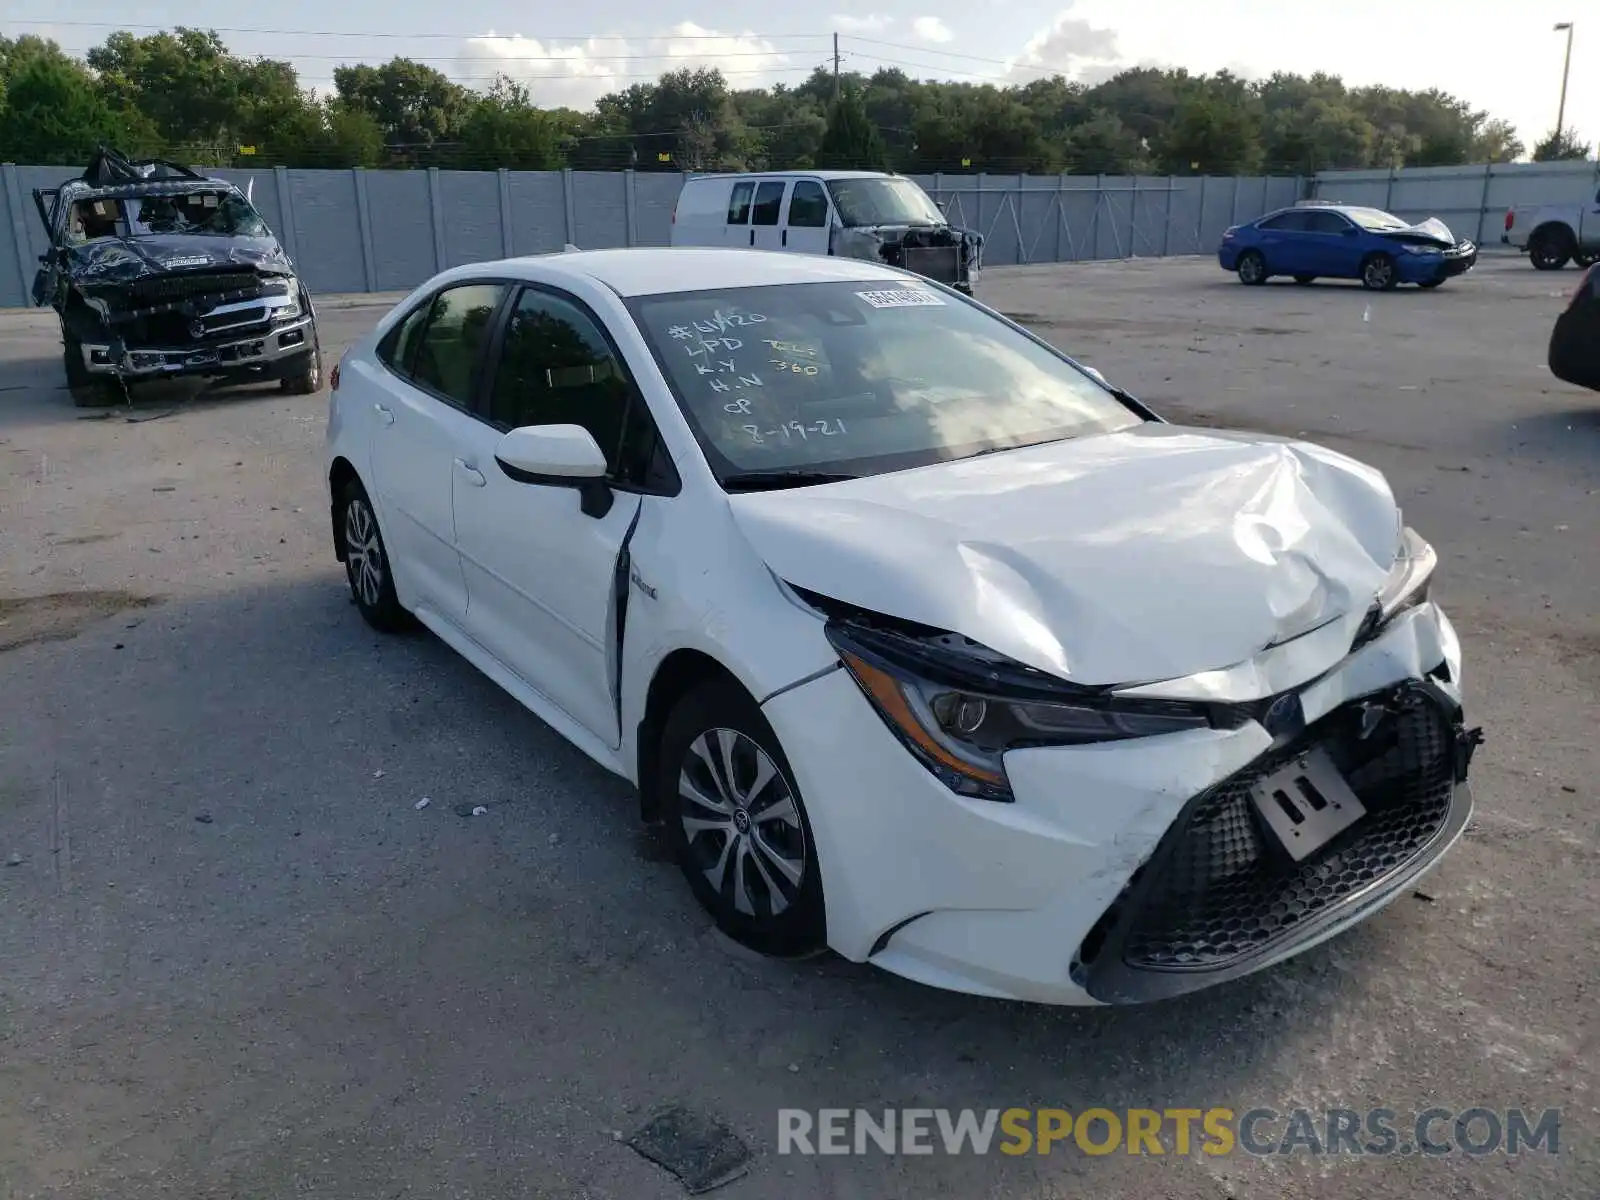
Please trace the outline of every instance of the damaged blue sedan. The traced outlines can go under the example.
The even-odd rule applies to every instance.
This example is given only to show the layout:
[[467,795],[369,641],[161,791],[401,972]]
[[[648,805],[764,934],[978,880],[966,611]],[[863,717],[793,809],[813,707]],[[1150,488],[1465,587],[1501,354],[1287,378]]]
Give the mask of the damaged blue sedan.
[[1367,290],[1385,291],[1407,282],[1429,290],[1473,268],[1477,260],[1478,248],[1469,240],[1457,240],[1447,226],[1436,218],[1414,224],[1379,209],[1321,202],[1305,202],[1225,230],[1218,252],[1219,265],[1248,285],[1262,285],[1274,276],[1286,276],[1305,286],[1319,278],[1358,279]]

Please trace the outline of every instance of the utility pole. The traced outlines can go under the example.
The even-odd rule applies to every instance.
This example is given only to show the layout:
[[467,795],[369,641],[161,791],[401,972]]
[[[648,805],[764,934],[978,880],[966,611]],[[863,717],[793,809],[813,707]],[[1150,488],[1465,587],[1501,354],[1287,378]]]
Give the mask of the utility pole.
[[1564,111],[1572,46],[1573,32],[1573,22],[1564,22],[1554,25],[1554,31],[1565,31],[1567,36],[1566,41],[1565,59],[1558,111],[1558,120],[1556,129],[1557,139],[1560,142],[1564,129]]
[[[833,36],[833,98],[836,102],[839,98],[840,84],[840,64],[839,35],[834,31]],[[1563,89],[1563,106],[1564,104],[1564,87]],[[1569,43],[1569,57],[1570,55],[1570,41]]]

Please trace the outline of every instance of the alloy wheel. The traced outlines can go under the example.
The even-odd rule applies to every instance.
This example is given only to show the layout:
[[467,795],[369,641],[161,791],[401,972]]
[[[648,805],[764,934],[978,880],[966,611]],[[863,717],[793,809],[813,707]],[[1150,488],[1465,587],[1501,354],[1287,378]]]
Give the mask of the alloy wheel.
[[799,894],[807,867],[806,837],[795,797],[782,772],[757,742],[736,730],[720,727],[705,731],[690,744],[679,772],[680,818],[685,838],[696,865],[716,893],[730,901],[737,912],[749,917],[776,917],[790,907]]
[[345,519],[346,567],[352,587],[361,603],[370,609],[376,607],[381,599],[384,576],[384,560],[375,519],[366,501],[358,496],[346,505]]
[[1384,288],[1388,286],[1393,275],[1394,269],[1393,264],[1385,258],[1374,258],[1367,263],[1363,273],[1364,281],[1368,287],[1375,290]]

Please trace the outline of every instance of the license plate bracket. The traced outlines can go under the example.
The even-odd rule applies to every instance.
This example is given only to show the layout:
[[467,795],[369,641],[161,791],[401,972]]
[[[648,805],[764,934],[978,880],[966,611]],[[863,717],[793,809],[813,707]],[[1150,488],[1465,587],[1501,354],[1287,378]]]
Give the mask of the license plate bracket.
[[1258,781],[1251,789],[1251,803],[1283,848],[1296,863],[1304,860],[1364,816],[1366,809],[1340,773],[1327,750],[1315,747]]

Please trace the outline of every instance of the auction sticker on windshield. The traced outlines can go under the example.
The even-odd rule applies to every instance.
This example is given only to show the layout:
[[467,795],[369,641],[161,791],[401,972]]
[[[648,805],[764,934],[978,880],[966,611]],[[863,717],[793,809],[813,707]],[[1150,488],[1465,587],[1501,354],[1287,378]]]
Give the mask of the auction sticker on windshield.
[[873,308],[890,308],[920,306],[942,306],[946,303],[937,293],[913,288],[860,291],[855,294]]

